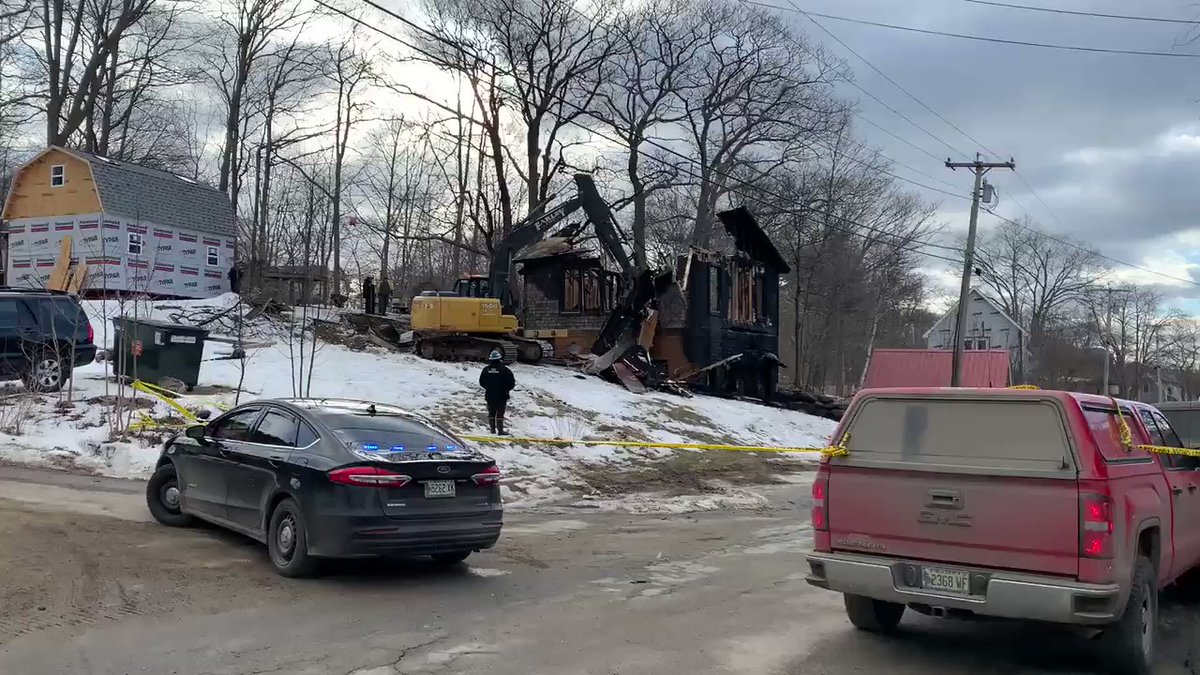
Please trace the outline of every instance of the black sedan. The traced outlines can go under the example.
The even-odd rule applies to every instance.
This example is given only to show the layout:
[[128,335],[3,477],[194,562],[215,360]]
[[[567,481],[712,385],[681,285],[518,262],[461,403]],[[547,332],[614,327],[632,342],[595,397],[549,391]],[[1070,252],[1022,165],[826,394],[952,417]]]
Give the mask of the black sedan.
[[323,399],[283,399],[258,401],[239,406],[206,425],[195,426],[166,444],[146,491],[150,513],[162,524],[185,527],[196,517],[267,543],[271,563],[284,577],[312,574],[319,559],[386,555],[429,555],[440,564],[455,564],[496,543],[503,525],[499,470],[492,459],[465,446],[462,441],[432,421],[394,406],[360,401]]

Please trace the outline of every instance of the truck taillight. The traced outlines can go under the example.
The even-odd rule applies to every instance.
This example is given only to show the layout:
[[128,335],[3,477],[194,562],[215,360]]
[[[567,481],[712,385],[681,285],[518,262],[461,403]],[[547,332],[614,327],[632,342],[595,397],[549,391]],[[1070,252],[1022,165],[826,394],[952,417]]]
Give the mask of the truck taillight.
[[821,466],[812,485],[812,494],[811,523],[815,532],[825,532],[829,530],[828,515],[826,506],[828,497],[829,479],[829,470],[827,466]]
[[1080,557],[1095,559],[1111,559],[1113,555],[1113,534],[1115,529],[1112,498],[1108,495],[1095,493],[1082,493],[1080,497]]

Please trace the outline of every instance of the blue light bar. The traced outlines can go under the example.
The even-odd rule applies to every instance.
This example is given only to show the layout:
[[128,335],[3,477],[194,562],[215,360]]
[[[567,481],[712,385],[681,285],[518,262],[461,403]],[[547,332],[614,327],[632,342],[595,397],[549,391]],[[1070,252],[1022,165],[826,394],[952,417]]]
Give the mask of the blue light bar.
[[405,452],[405,446],[401,445],[395,445],[390,448],[390,451],[394,453],[400,453]]
[[379,450],[379,445],[371,443],[365,443],[361,446],[364,451],[369,452],[375,452]]
[[447,445],[444,449],[448,452],[455,452],[458,450],[457,446],[453,445]]
[[427,451],[430,452],[438,452],[438,446],[436,445],[431,445],[427,447]]

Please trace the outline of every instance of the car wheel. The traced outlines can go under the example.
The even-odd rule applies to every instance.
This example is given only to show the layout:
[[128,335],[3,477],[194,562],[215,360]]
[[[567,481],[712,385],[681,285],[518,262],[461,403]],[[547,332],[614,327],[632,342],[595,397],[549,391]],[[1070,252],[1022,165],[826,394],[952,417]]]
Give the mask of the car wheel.
[[184,527],[193,524],[194,519],[181,511],[182,494],[178,484],[175,466],[169,462],[155,470],[147,485],[147,505],[153,517],[162,524],[175,527]]
[[436,565],[446,567],[452,566],[460,563],[464,561],[470,556],[472,552],[468,550],[448,553],[435,554],[431,556]]
[[1150,561],[1140,556],[1135,564],[1132,584],[1128,601],[1118,621],[1108,626],[1100,636],[1102,656],[1112,672],[1122,675],[1147,675],[1152,671],[1156,649],[1158,622],[1158,596],[1156,572]]
[[877,600],[857,595],[844,594],[844,603],[847,615],[852,624],[858,629],[870,632],[883,633],[893,632],[898,626],[906,609],[905,605]]
[[289,498],[279,502],[271,516],[267,542],[269,555],[272,565],[281,576],[294,578],[311,575],[316,569],[316,559],[309,555],[307,545],[307,532],[303,515],[297,503]]
[[43,351],[33,357],[29,372],[22,378],[28,390],[39,393],[52,393],[60,391],[68,376],[62,357],[52,351]]

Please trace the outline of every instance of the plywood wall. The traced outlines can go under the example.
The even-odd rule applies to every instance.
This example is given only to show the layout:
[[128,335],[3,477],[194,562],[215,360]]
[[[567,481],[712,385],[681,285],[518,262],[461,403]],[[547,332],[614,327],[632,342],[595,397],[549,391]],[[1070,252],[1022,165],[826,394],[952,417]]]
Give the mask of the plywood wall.
[[[61,150],[51,149],[22,170],[14,182],[3,216],[5,220],[75,215],[97,213],[102,211],[98,194],[87,163]],[[51,187],[50,182],[51,165],[65,165],[65,184],[61,187]]]

